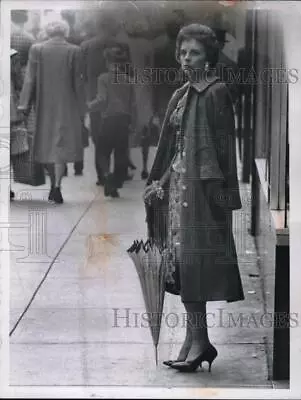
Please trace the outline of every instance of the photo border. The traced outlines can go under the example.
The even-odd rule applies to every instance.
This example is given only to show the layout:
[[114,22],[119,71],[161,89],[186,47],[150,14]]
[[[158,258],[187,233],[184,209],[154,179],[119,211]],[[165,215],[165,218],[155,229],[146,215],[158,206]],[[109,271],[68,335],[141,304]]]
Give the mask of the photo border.
[[[56,397],[69,398],[91,397],[124,398],[134,397],[139,398],[238,398],[300,398],[301,390],[300,372],[301,368],[301,328],[297,327],[290,330],[290,389],[278,389],[210,388],[157,388],[129,386],[67,386],[63,387],[41,386],[8,386],[10,369],[9,356],[9,252],[1,251],[1,292],[0,305],[1,309],[0,352],[0,382],[1,396],[11,398],[38,398],[52,398]],[[301,315],[301,292],[300,288],[301,272],[299,264],[301,243],[301,210],[297,203],[301,196],[300,170],[301,165],[300,161],[301,137],[300,131],[301,103],[301,81],[289,87],[290,100],[294,103],[289,115],[290,155],[290,186],[291,194],[290,207],[291,211],[290,220],[290,310]],[[4,93],[0,93],[0,106],[4,109],[0,124],[1,141],[9,141],[9,100],[10,82],[9,75],[10,9],[40,9],[68,7],[73,8],[80,8],[84,3],[86,8],[88,1],[29,1],[1,0],[0,43],[1,78]],[[252,7],[274,9],[286,9],[299,14],[300,22],[298,27],[297,21],[287,20],[287,30],[298,30],[286,35],[285,49],[289,64],[297,62],[301,69],[301,4],[297,1],[254,1],[245,3],[249,6],[252,2]],[[1,200],[0,205],[0,216],[9,219],[9,176],[1,176],[0,183]],[[1,165],[9,165],[9,151],[1,151],[2,157]]]

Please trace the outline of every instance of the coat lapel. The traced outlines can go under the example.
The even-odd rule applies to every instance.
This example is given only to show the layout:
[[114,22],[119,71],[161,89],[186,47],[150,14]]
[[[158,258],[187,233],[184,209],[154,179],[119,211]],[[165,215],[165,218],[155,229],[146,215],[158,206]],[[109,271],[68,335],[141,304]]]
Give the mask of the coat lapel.
[[[220,79],[214,75],[208,76],[205,81],[199,82],[192,82],[194,83],[187,82],[180,88],[176,90],[169,103],[166,112],[164,120],[162,125],[161,132],[156,155],[149,177],[147,181],[147,185],[151,184],[152,181],[160,179],[165,172],[165,169],[169,166],[166,166],[166,161],[170,159],[171,155],[169,153],[172,147],[170,141],[174,139],[170,137],[170,132],[168,128],[169,120],[172,113],[175,109],[178,103],[178,102],[187,90],[187,88],[190,92],[192,88],[196,90],[199,94],[206,90],[210,86]],[[183,119],[186,112],[186,109],[189,104],[187,100],[183,115]]]
[[189,83],[187,83],[180,88],[181,89],[176,90],[171,99],[167,107],[167,108],[161,130],[160,137],[155,158],[154,162],[147,181],[147,185],[151,184],[152,180],[157,180],[161,178],[165,171],[164,169],[166,162],[171,156],[169,152],[171,148],[171,142],[173,138],[170,137],[169,122],[170,117],[172,113],[176,107],[179,100],[183,95],[187,89]]

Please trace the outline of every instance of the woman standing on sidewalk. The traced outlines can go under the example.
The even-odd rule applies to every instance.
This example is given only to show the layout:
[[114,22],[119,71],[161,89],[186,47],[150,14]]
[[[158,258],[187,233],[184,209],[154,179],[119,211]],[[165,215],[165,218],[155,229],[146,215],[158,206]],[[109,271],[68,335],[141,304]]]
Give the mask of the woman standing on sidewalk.
[[[176,57],[189,81],[175,92],[168,105],[155,158],[144,195],[146,206],[149,236],[159,247],[167,249],[169,272],[166,290],[172,293],[180,295],[187,313],[186,337],[177,360],[164,362],[169,366],[180,371],[192,372],[204,361],[208,361],[210,366],[217,355],[216,349],[209,341],[206,318],[206,301],[224,301],[232,302],[244,299],[232,229],[232,211],[241,207],[237,176],[234,117],[231,99],[226,85],[217,78],[214,68],[218,60],[218,48],[216,38],[212,30],[204,25],[193,24],[183,27],[179,32],[176,43]],[[157,198],[158,190],[161,196]]]
[[65,41],[70,28],[66,22],[58,20],[47,24],[45,30],[48,40],[33,45],[30,50],[29,59],[22,91],[20,97],[19,109],[27,113],[33,101],[36,107],[36,121],[35,148],[34,157],[36,162],[47,165],[51,181],[51,189],[49,193],[49,201],[57,203],[63,203],[63,198],[61,192],[61,183],[66,163],[81,161],[83,157],[82,124],[85,112],[85,105],[84,90],[82,78],[82,68],[80,48]]

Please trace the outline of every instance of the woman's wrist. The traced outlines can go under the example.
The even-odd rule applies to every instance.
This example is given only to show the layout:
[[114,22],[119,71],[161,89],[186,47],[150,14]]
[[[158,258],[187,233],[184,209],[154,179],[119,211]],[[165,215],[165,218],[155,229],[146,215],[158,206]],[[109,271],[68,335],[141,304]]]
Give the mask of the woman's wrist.
[[157,197],[162,200],[164,197],[164,191],[160,183],[160,181],[156,181],[158,180],[154,181],[153,182],[152,184],[155,191]]

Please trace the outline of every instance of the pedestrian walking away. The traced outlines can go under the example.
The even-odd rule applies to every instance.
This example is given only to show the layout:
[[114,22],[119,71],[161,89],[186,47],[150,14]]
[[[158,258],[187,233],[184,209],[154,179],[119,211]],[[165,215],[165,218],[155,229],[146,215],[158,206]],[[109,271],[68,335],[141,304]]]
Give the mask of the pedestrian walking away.
[[36,131],[34,149],[34,161],[47,165],[51,182],[51,186],[49,194],[49,201],[57,203],[64,203],[61,191],[61,183],[64,173],[66,163],[81,161],[83,157],[82,126],[85,113],[85,104],[82,74],[81,52],[78,46],[68,43],[66,39],[70,28],[66,22],[60,20],[48,23],[45,30],[49,39],[33,45],[30,50],[29,59],[22,91],[20,97],[19,109],[25,111],[29,109],[33,100],[36,107]]

